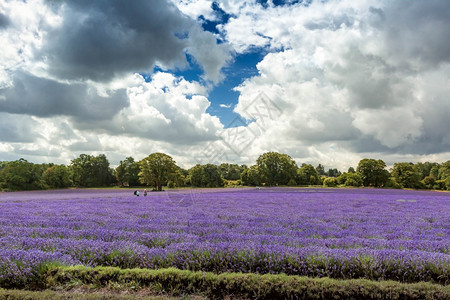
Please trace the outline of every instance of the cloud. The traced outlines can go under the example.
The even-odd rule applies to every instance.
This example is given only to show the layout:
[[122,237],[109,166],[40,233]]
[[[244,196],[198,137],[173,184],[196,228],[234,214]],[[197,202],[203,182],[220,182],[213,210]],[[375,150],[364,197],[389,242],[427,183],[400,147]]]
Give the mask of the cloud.
[[0,141],[4,142],[13,143],[31,143],[35,141],[41,135],[36,129],[39,123],[32,119],[31,117],[23,115],[16,115],[2,112],[0,115]]
[[125,107],[110,120],[106,121],[79,124],[78,127],[83,129],[96,128],[100,131],[115,135],[135,136],[148,139],[168,142],[179,145],[194,144],[217,139],[216,134],[223,127],[218,118],[210,115],[206,111],[210,104],[207,98],[203,95],[207,90],[197,83],[189,82],[164,71],[153,74],[150,82],[145,82],[141,75],[135,75],[134,84],[128,88],[127,93],[130,105]]
[[232,104],[220,104],[219,106],[222,108],[231,108],[232,106]]
[[212,33],[203,31],[199,26],[191,30],[189,36],[189,45],[188,52],[194,56],[196,61],[205,69],[206,78],[211,80],[215,83],[218,83],[223,77],[221,73],[222,67],[231,61],[230,47],[226,44],[216,45],[217,41],[217,37]]
[[179,9],[186,15],[190,16],[191,18],[195,20],[201,16],[208,20],[215,20],[216,18],[214,11],[212,8],[213,2],[212,0],[172,0],[172,2],[176,4]]
[[48,79],[37,77],[27,73],[17,71],[13,76],[12,85],[6,88],[0,90],[0,95],[4,100],[0,102],[0,111],[11,113],[32,115],[42,117],[49,117],[61,115],[66,115],[75,117],[80,121],[85,121],[91,119],[110,119],[124,107],[128,105],[128,100],[126,96],[126,90],[122,89],[115,91],[111,91],[111,95],[105,96],[99,95],[95,88],[85,83],[63,83]]
[[10,24],[10,19],[5,15],[0,12],[0,30],[2,30],[4,28],[8,27]]
[[256,46],[271,50],[257,66],[259,74],[243,82],[236,90],[240,92],[239,102],[235,108],[236,112],[245,117],[247,108],[261,90],[268,95],[282,111],[281,116],[273,120],[251,147],[263,151],[270,151],[273,144],[281,145],[283,141],[290,141],[284,149],[288,153],[295,153],[299,145],[310,149],[295,156],[300,160],[319,161],[336,155],[336,149],[353,157],[363,157],[371,152],[383,157],[389,157],[401,154],[419,157],[433,154],[448,155],[450,135],[442,129],[450,126],[444,112],[449,111],[449,64],[447,48],[450,44],[444,37],[449,26],[448,9],[449,4],[437,1],[428,2],[418,1],[405,4],[399,1],[387,2],[365,1],[361,2],[338,1],[314,2],[308,7],[299,4],[286,7],[257,8],[251,11],[244,6],[239,7],[239,13],[220,29],[237,53],[251,51]]
[[182,16],[174,6],[164,0],[148,1],[137,1],[127,3],[120,1],[70,1],[58,3],[50,2],[56,14],[62,16],[62,23],[57,26],[49,28],[46,34],[46,42],[38,55],[47,60],[50,72],[60,78],[73,79],[90,79],[96,81],[104,81],[128,72],[149,72],[157,61],[172,67],[177,61],[180,65],[184,63],[183,50],[186,46],[186,41],[176,36],[185,34],[187,28],[192,27],[191,20]]

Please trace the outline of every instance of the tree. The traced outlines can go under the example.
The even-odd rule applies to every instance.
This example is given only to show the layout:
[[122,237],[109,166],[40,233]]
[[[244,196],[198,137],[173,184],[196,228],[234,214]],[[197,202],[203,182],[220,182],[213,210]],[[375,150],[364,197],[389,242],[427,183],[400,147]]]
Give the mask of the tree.
[[432,176],[427,176],[422,180],[422,184],[423,184],[425,188],[429,189],[433,189],[435,185],[436,181],[434,177]]
[[353,167],[349,167],[348,171],[346,172],[351,173],[356,173],[355,169]]
[[324,179],[323,184],[324,187],[336,187],[338,183],[337,178],[332,177],[328,177]]
[[[423,162],[418,162],[415,166],[420,175],[421,178],[419,179],[423,180],[426,177],[431,175],[431,170],[436,167],[437,168],[439,168],[439,164],[437,163],[427,162],[421,163]],[[437,177],[438,176],[434,177],[436,179]]]
[[257,160],[257,164],[259,172],[261,176],[262,181],[270,186],[279,185],[286,185],[291,179],[295,179],[296,176],[297,166],[295,162],[291,157],[286,154],[282,154],[275,152],[268,152],[261,155]]
[[70,171],[68,167],[64,165],[53,165],[45,170],[42,175],[42,178],[45,183],[48,187],[53,188],[66,188],[72,185],[71,175]]
[[95,157],[91,155],[81,154],[79,157],[71,161],[70,167],[72,171],[73,177],[73,181],[76,186],[85,187],[108,186],[114,182],[113,170],[109,167],[109,163],[105,155],[101,154]]
[[332,169],[330,168],[326,174],[327,175],[330,177],[337,177],[341,175],[341,172],[337,169],[336,168]]
[[417,169],[412,163],[407,163],[404,162],[400,163],[395,163],[391,173],[397,183],[401,185],[404,188],[420,188],[421,186],[420,179],[421,181],[421,175]]
[[297,170],[298,180],[297,180],[300,185],[315,185],[320,184],[320,182],[319,175],[314,167],[310,164],[302,164],[302,166]]
[[244,170],[241,175],[241,180],[243,185],[254,186],[259,186],[262,184],[261,177],[259,170],[257,165],[254,165],[250,167],[245,169]]
[[360,161],[357,168],[357,172],[361,177],[364,186],[383,187],[388,180],[390,175],[388,171],[385,169],[386,165],[382,160],[369,159],[365,158]]
[[122,186],[134,186],[139,185],[139,164],[135,161],[133,157],[127,157],[124,161],[120,161],[120,162],[119,166],[115,169],[115,176],[118,183]]
[[349,186],[358,187],[362,185],[362,180],[361,176],[357,173],[353,172],[347,172],[349,173],[344,173],[340,175],[337,179],[337,182],[342,185],[347,186]]
[[239,165],[235,164],[222,163],[219,167],[220,172],[223,179],[228,180],[236,180],[240,179],[241,174],[243,170]]
[[212,164],[200,165],[198,164],[189,170],[191,185],[199,187],[219,187],[223,186],[223,179],[220,172],[220,168],[217,166]]
[[438,170],[438,179],[442,180],[446,180],[446,178],[450,177],[450,160],[449,160],[440,165],[439,169]]
[[319,176],[325,175],[325,170],[323,165],[319,164],[316,168],[316,170]]
[[155,190],[162,191],[162,186],[168,182],[171,178],[175,176],[175,172],[177,171],[177,166],[175,162],[172,157],[166,154],[162,153],[153,153],[139,162],[140,171],[139,174],[139,179],[141,183],[148,185],[154,186]]
[[15,190],[24,190],[43,189],[45,186],[42,180],[42,175],[43,171],[46,166],[42,165],[34,164],[24,159],[19,159],[19,160],[5,163],[0,171],[0,186],[2,189]]

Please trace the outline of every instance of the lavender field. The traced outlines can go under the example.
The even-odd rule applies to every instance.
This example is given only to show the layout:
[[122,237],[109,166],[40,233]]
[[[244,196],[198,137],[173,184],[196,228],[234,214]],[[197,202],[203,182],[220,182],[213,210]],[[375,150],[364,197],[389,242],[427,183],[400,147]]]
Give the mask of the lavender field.
[[54,262],[65,265],[108,266],[150,268],[176,267],[182,269],[212,271],[217,273],[226,272],[281,273],[318,277],[346,278],[364,278],[378,280],[390,279],[405,282],[429,281],[442,284],[449,284],[450,262],[450,194],[434,192],[366,189],[309,189],[269,188],[260,190],[252,189],[184,190],[157,193],[136,197],[128,190],[74,190],[31,192],[0,193],[0,283],[22,283],[33,277],[47,263]]

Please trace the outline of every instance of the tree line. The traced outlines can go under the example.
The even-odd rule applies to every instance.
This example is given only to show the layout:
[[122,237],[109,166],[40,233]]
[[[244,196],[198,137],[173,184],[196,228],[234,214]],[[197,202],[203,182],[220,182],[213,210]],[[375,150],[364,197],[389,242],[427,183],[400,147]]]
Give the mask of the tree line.
[[356,168],[350,167],[345,173],[335,169],[326,169],[320,164],[315,167],[310,164],[303,164],[299,167],[295,161],[288,155],[275,152],[268,152],[259,156],[255,164],[250,166],[225,163],[219,165],[209,164],[198,164],[189,169],[184,169],[178,166],[171,156],[163,153],[153,153],[138,162],[132,157],[126,157],[115,169],[111,168],[108,160],[103,153],[97,156],[82,154],[68,165],[46,164],[35,164],[23,159],[6,162],[0,162],[0,188],[4,191],[49,189],[76,187],[98,187],[119,186],[123,187],[152,186],[154,190],[161,191],[165,185],[170,188],[191,186],[196,187],[255,186],[297,186],[320,185],[328,187],[346,186],[355,187],[375,187],[400,188],[450,190],[450,160],[441,164],[434,162],[407,163],[403,162],[395,163],[389,171],[384,161],[380,159],[363,158]]

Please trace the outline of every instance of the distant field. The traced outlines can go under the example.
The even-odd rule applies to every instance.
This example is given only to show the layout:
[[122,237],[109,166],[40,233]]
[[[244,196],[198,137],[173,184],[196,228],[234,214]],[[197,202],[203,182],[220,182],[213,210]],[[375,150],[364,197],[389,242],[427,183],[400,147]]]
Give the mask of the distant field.
[[171,267],[195,271],[287,274],[314,277],[328,277],[340,279],[361,278],[376,280],[392,280],[408,283],[424,281],[445,285],[449,283],[450,257],[450,194],[434,192],[366,189],[352,189],[249,188],[245,189],[222,189],[174,190],[137,197],[133,196],[133,190],[76,190],[0,193],[0,286],[24,286],[49,262],[57,262],[64,265],[113,266],[124,268],[146,268],[155,269]]

